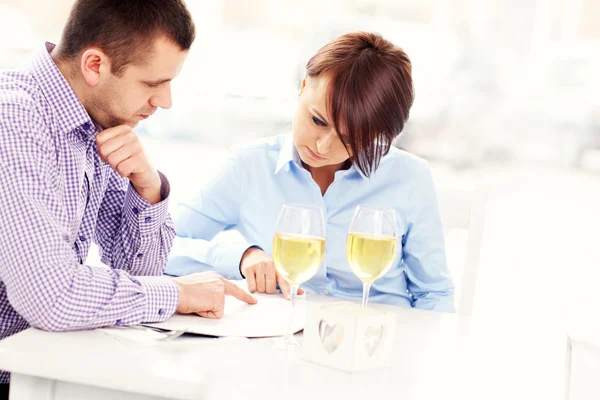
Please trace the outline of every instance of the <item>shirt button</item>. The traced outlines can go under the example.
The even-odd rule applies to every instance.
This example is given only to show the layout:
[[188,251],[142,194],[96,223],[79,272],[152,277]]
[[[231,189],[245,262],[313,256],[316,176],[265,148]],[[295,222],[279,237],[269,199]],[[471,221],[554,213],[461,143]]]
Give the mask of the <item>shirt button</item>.
[[88,239],[86,237],[82,235],[81,237],[80,235],[80,239],[83,243],[84,242]]
[[116,325],[118,326],[122,326],[123,324],[123,323],[121,319],[120,319],[116,321]]
[[144,256],[143,255],[142,253],[138,253],[137,256],[138,259],[140,259]]
[[135,206],[132,210],[133,213],[137,215],[138,213],[139,215],[139,209],[136,207]]
[[164,314],[164,308],[163,310],[162,308],[158,310],[158,315],[161,316]]
[[146,217],[145,220],[146,223],[150,223],[152,220],[152,218],[150,217]]
[[324,289],[322,293],[325,295],[328,295],[329,293],[330,292],[326,289]]
[[89,130],[91,127],[92,126],[90,122],[85,122],[87,123],[84,123],[82,127],[83,127],[84,130]]

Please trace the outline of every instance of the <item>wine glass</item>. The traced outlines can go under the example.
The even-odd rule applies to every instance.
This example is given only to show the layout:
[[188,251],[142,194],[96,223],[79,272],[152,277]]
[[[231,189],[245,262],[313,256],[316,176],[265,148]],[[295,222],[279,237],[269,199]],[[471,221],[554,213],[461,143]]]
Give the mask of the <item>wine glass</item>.
[[348,262],[352,271],[363,283],[363,290],[362,305],[367,307],[369,292],[373,282],[388,272],[394,262],[397,238],[396,218],[394,209],[359,205],[356,209],[350,225],[347,238],[346,253]]
[[293,331],[293,322],[297,293],[299,286],[313,277],[321,266],[325,250],[325,220],[323,212],[320,208],[312,206],[296,205],[284,205],[280,212],[277,222],[273,246],[273,258],[277,273],[290,285],[290,294],[292,310],[286,334],[275,343],[276,347],[287,349],[295,347],[299,345]]

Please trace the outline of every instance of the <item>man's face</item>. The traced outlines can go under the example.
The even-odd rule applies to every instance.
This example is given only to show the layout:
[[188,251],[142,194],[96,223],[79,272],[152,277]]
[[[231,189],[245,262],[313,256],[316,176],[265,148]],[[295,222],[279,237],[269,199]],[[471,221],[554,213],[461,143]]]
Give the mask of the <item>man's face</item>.
[[127,65],[121,76],[114,75],[109,71],[102,76],[94,88],[87,108],[92,118],[104,128],[125,124],[134,127],[142,120],[147,118],[159,108],[169,109],[172,105],[170,81],[177,76],[187,56],[188,51],[184,51],[175,43],[164,37],[158,37],[153,44],[153,51],[147,56],[147,60],[139,65],[135,64]]

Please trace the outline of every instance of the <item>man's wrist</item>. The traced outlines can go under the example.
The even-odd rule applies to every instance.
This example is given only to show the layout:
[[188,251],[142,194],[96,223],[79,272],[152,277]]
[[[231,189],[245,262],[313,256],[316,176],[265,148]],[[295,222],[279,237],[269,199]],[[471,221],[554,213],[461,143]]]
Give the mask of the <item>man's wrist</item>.
[[177,312],[181,312],[181,306],[183,303],[183,290],[184,292],[183,285],[175,278],[171,278],[177,287],[178,291],[178,300],[176,310]]
[[163,199],[161,193],[162,182],[161,181],[160,176],[157,171],[156,179],[156,183],[148,187],[139,187],[132,183],[133,186],[138,195],[147,201],[152,205],[160,202],[165,199]]

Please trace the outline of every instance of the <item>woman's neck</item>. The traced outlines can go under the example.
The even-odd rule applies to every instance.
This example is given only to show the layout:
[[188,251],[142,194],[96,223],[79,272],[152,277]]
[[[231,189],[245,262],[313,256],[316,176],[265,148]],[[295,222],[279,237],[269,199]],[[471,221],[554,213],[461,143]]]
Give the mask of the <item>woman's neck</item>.
[[313,179],[318,185],[320,187],[322,196],[324,196],[326,192],[329,187],[333,182],[335,178],[335,173],[340,170],[346,170],[350,168],[351,164],[350,160],[346,160],[345,162],[338,164],[321,167],[312,167],[308,165],[303,162],[303,167],[310,172]]

